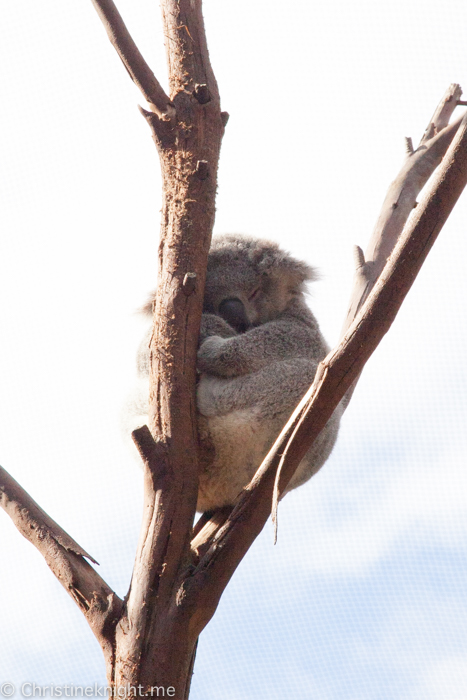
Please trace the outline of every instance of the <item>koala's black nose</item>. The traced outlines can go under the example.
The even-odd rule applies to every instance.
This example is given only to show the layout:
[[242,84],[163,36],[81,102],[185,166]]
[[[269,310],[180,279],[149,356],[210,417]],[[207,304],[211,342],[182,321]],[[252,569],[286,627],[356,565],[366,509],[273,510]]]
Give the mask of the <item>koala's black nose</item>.
[[236,330],[241,333],[245,332],[249,328],[250,324],[243,304],[238,298],[230,298],[222,301],[218,311],[219,315]]

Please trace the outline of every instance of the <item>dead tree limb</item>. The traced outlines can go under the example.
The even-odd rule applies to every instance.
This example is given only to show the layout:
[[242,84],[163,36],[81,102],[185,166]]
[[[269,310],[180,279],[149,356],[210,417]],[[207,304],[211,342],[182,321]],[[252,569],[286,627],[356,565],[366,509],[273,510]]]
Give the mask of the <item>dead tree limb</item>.
[[118,54],[133,81],[137,86],[148,103],[153,106],[154,110],[162,118],[170,118],[174,113],[173,105],[148,65],[139,51],[115,5],[112,0],[91,0],[106,30],[108,37]]
[[400,236],[410,214],[417,205],[416,198],[440,163],[460,124],[462,116],[449,126],[449,120],[463,92],[458,84],[451,84],[445,93],[428,125],[417,149],[413,150],[411,139],[406,139],[407,149],[407,156],[399,173],[388,189],[383,205],[365,254],[358,246],[356,250],[356,267],[354,284],[349,307],[342,331],[343,336],[355,318],[379,277]]
[[4,469],[0,466],[0,505],[6,511],[21,534],[37,548],[56,577],[81,610],[103,650],[108,672],[110,672],[115,660],[113,639],[117,622],[120,618],[123,602],[88,563],[85,558],[98,563],[82,548],[56,523],[49,517],[31,497]]
[[193,611],[181,606],[181,583],[191,570],[192,560],[190,541],[198,491],[198,442],[195,397],[195,366],[207,263],[215,212],[215,197],[220,146],[228,114],[221,113],[218,87],[209,60],[200,0],[161,0],[169,70],[169,97],[164,91],[139,52],[112,0],[93,0],[94,5],[119,56],[150,106],[151,111],[141,110],[149,125],[160,156],[163,185],[162,219],[157,274],[158,280],[151,345],[150,400],[150,429],[135,434],[146,468],[144,512],[136,560],[129,592],[112,640],[112,657],[107,671],[111,688],[132,687],[145,692],[153,686],[175,687],[178,700],[188,697],[190,678],[197,639],[196,626],[192,624]]

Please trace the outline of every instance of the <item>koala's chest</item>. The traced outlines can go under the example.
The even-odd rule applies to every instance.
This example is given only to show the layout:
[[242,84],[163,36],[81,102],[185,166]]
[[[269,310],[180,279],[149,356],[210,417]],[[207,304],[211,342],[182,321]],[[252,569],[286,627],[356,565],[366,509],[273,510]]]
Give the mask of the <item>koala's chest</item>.
[[237,404],[241,403],[235,393],[239,384],[235,381],[203,375],[198,386],[197,397],[199,420],[200,437],[213,444],[215,456],[211,466],[216,469],[225,469],[244,474],[241,478],[250,479],[277,436],[288,415],[279,411],[274,418],[264,416],[264,407],[260,404],[243,405],[240,409]]
[[254,410],[248,409],[247,410],[235,411],[227,415],[208,417],[199,416],[199,427],[201,439],[206,438],[210,440],[214,448],[214,457],[211,466],[220,475],[219,470],[236,473],[240,480],[245,479],[243,486],[251,477],[269,449],[277,434],[277,427],[260,419]]

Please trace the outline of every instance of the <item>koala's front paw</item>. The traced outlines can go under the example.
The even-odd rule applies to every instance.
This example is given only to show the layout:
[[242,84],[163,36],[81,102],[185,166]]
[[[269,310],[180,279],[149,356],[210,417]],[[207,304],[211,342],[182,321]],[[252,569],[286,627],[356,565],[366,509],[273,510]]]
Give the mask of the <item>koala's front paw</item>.
[[198,351],[197,358],[197,368],[202,373],[215,374],[219,359],[219,356],[227,340],[218,336],[211,336],[205,339]]
[[218,336],[222,338],[229,337],[236,335],[236,331],[222,318],[214,314],[207,313],[203,313],[201,321],[200,333],[199,337],[200,345],[209,337]]

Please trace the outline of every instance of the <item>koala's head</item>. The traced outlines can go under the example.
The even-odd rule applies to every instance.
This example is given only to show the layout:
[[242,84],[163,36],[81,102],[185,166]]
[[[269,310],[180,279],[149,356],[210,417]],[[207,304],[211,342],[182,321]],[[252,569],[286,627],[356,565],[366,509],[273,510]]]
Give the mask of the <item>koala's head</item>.
[[208,260],[204,305],[204,311],[221,316],[239,332],[274,319],[283,312],[291,301],[304,294],[304,283],[318,278],[315,271],[306,264],[295,259],[280,249],[275,242],[233,234],[229,234],[213,238]]

